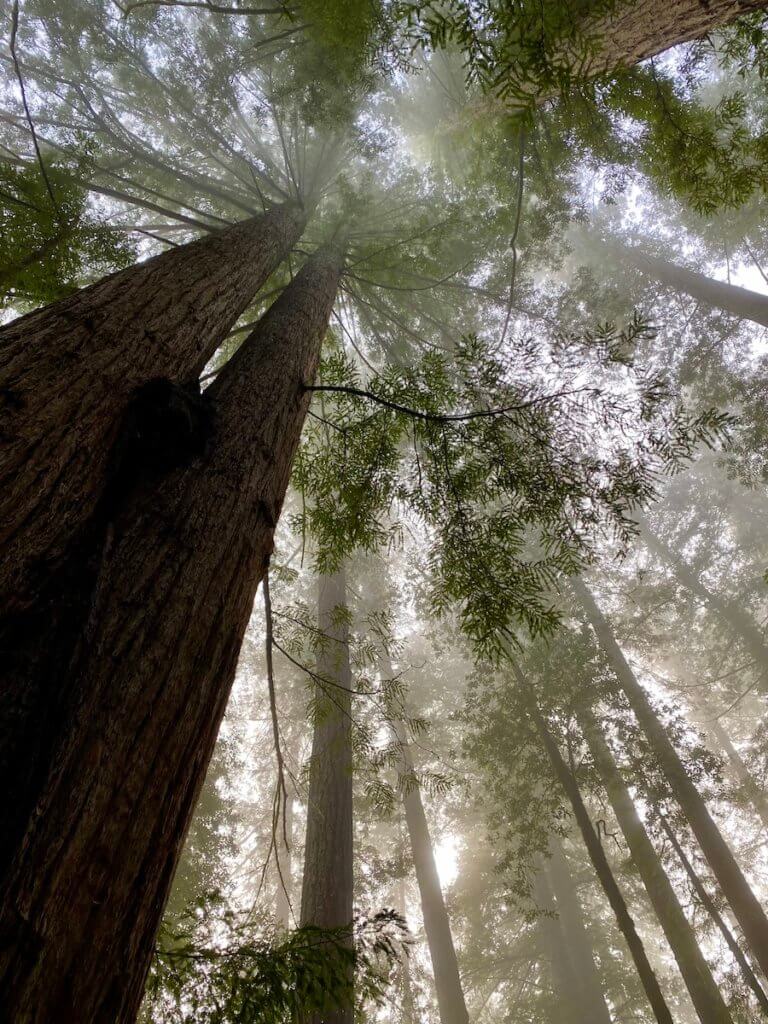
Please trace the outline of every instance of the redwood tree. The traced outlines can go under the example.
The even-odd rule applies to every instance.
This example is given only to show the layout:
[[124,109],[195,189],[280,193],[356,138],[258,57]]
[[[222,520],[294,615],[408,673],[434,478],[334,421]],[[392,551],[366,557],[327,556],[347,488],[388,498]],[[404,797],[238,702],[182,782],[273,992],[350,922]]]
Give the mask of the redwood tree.
[[204,776],[228,696],[255,592],[269,562],[273,536],[310,397],[305,387],[313,379],[342,268],[342,250],[333,246],[310,258],[206,393],[216,429],[209,452],[170,474],[159,486],[138,494],[117,521],[100,567],[90,616],[70,667],[62,669],[61,685],[76,687],[77,700],[61,730],[61,740],[33,820],[0,887],[0,930],[18,940],[0,951],[0,1006],[16,1024],[130,1022],[135,1020],[158,926],[183,838]]

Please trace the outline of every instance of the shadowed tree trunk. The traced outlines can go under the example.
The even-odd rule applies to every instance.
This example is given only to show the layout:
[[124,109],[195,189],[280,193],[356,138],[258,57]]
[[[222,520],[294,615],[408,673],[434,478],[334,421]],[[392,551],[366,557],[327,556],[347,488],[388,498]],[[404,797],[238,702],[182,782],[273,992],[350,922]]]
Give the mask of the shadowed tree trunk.
[[[353,777],[351,675],[344,570],[319,578],[318,627],[325,636],[318,657],[316,689],[317,704],[311,762],[300,924],[330,929],[351,928],[353,916]],[[308,1024],[352,1024],[355,1013],[351,996],[347,1005],[327,1013],[308,1017]]]
[[597,876],[616,918],[617,924],[625,939],[645,992],[658,1024],[674,1024],[672,1017],[620,889],[618,885],[582,798],[576,779],[563,758],[536,701],[535,696],[526,678],[514,659],[510,658],[510,663],[524,699],[532,722],[540,738],[555,777],[561,786],[568,800]]
[[761,671],[760,687],[768,693],[768,647],[759,628],[753,619],[735,602],[716,593],[707,588],[683,558],[677,554],[641,520],[642,537],[649,549],[669,565],[682,584],[705,603],[732,631],[741,641]]
[[768,919],[710,814],[703,799],[688,775],[685,767],[617,643],[610,626],[582,581],[574,577],[571,584],[586,614],[643,731],[648,739],[674,795],[690,824],[705,856],[740,925],[748,944],[764,973],[768,974]]
[[576,982],[576,1005],[580,1024],[611,1024],[611,1017],[603,994],[602,983],[596,968],[592,943],[586,927],[582,908],[561,842],[554,834],[550,839],[551,858],[549,872],[562,926],[567,949],[569,950]]
[[108,278],[78,294],[20,319],[0,331],[0,504],[0,724],[0,774],[9,795],[0,808],[0,865],[23,829],[41,784],[67,697],[59,667],[68,663],[89,610],[96,576],[111,525],[139,477],[156,481],[200,451],[208,432],[206,411],[194,381],[233,321],[298,237],[305,217],[298,210],[285,208],[179,248]]
[[402,748],[404,772],[412,776],[403,797],[403,801],[413,860],[420,894],[422,914],[432,965],[441,1024],[470,1024],[460,977],[450,922],[442,891],[427,821],[417,781],[413,773],[413,762],[403,729],[399,728],[398,735]]
[[702,1024],[732,1024],[732,1017],[700,949],[693,929],[687,920],[668,877],[639,816],[630,793],[592,712],[581,708],[577,713],[599,774],[620,827],[662,929],[674,956],[699,1018]]
[[634,246],[628,246],[613,238],[599,240],[600,244],[617,258],[619,265],[628,263],[665,287],[684,293],[706,305],[732,314],[744,320],[749,320],[768,327],[768,296],[737,286],[715,280],[699,272],[693,271],[657,256],[649,254]]
[[3,423],[0,438],[0,544],[4,553],[0,576],[0,616],[22,610],[40,597],[50,575],[66,555],[71,542],[93,514],[107,482],[108,461],[121,418],[135,389],[159,377],[181,384],[195,381],[233,323],[300,236],[307,216],[296,207],[286,206],[158,255],[0,328],[0,407]]
[[102,559],[90,617],[68,674],[77,693],[77,703],[64,723],[56,758],[27,834],[0,887],[0,1003],[13,1024],[129,1024],[135,1020],[158,927],[180,849],[223,715],[256,588],[266,569],[310,394],[303,387],[313,379],[340,276],[343,255],[331,248],[309,260],[205,394],[214,414],[215,436],[209,451],[136,498],[117,522]]
[[768,1016],[768,998],[733,933],[704,886],[671,827],[663,815],[659,815],[659,819],[668,838],[692,884],[694,890],[720,932],[738,965],[746,984],[753,992],[764,1014]]

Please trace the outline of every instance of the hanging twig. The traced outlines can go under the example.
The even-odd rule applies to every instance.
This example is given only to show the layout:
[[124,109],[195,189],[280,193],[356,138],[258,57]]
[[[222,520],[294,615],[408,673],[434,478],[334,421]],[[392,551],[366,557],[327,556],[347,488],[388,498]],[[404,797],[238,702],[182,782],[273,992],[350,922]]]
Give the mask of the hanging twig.
[[12,24],[9,48],[20,88],[23,106],[31,134],[36,155],[47,190],[57,218],[61,219],[61,213],[55,198],[40,149],[34,124],[28,104],[23,76],[21,70],[17,56],[15,46],[19,20],[19,0],[14,0],[12,11]]

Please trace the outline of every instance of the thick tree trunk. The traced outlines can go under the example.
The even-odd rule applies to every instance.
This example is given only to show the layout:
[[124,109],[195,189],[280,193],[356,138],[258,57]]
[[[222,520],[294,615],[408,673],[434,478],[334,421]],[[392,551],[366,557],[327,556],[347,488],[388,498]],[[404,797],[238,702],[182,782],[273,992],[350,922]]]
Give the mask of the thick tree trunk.
[[135,389],[158,377],[181,383],[194,381],[259,287],[290,250],[304,228],[305,214],[296,207],[281,207],[269,213],[165,252],[0,328],[0,408],[3,412],[0,439],[0,544],[4,554],[0,578],[0,615],[22,610],[39,597],[51,572],[60,564],[71,542],[94,513],[107,481],[107,464],[120,422]]
[[[661,558],[671,569],[685,587],[703,601],[742,642],[760,670],[760,688],[768,693],[768,645],[756,623],[738,604],[712,591],[704,585],[690,566],[650,529],[647,523],[639,519],[643,539],[650,550]],[[764,300],[768,307],[768,297]]]
[[584,709],[578,713],[586,739],[610,802],[657,917],[674,956],[699,1018],[702,1024],[732,1024],[732,1017],[700,949],[693,929],[687,920],[661,862],[638,814],[632,798],[609,748],[591,711]]
[[303,387],[313,379],[341,271],[342,254],[328,249],[308,261],[207,392],[216,427],[211,450],[136,499],[116,522],[103,556],[90,618],[67,675],[78,693],[78,704],[62,727],[62,740],[32,823],[0,889],[0,1006],[13,1024],[129,1024],[135,1020],[158,926],[183,838],[211,755],[258,583],[265,571],[310,395]]
[[[318,627],[325,636],[325,642],[319,653],[317,671],[320,681],[316,682],[317,713],[312,748],[300,924],[332,929],[351,927],[353,915],[353,777],[351,676],[344,570],[339,570],[336,574],[319,578]],[[309,1019],[309,1024],[353,1024],[354,1008],[351,998],[348,1005]]]
[[699,272],[691,270],[657,256],[645,252],[634,246],[628,246],[613,238],[602,241],[602,245],[621,263],[629,263],[645,275],[669,289],[686,294],[707,306],[730,313],[741,319],[752,321],[763,326],[768,326],[768,296],[737,286],[715,280]]
[[768,974],[768,918],[740,869],[730,849],[710,815],[705,803],[689,776],[682,762],[644,692],[633,673],[614,637],[610,626],[582,581],[574,577],[573,587],[642,729],[646,735],[665,775],[671,790],[687,818],[706,858],[741,927],[748,944],[764,973]]
[[[449,917],[444,900],[419,786],[413,779],[403,796],[403,800],[411,849],[420,896],[422,913],[433,972],[441,1024],[470,1024],[460,977]],[[404,765],[408,773],[413,771],[412,758],[402,730],[400,731]]]
[[704,886],[666,818],[659,815],[663,829],[692,884],[694,890],[720,932],[738,965],[744,980],[755,996],[764,1014],[768,1016],[768,998],[733,933]]
[[578,1010],[579,987],[572,962],[569,949],[564,936],[562,917],[558,912],[546,866],[543,860],[538,864],[533,881],[533,893],[536,904],[544,913],[539,922],[543,949],[549,957],[551,980],[558,1011],[562,1019],[562,1024],[588,1024],[580,1016]]
[[562,924],[566,946],[569,950],[577,984],[576,991],[576,1005],[580,1024],[611,1024],[611,1017],[604,996],[601,981],[596,968],[592,943],[585,925],[583,912],[560,840],[554,834],[550,839],[551,859],[549,873]]
[[576,780],[562,756],[556,742],[549,729],[536,701],[535,696],[517,663],[510,658],[513,671],[527,704],[528,712],[544,747],[554,775],[560,784],[568,800],[597,876],[616,918],[617,924],[625,939],[645,992],[658,1024],[674,1024],[672,1017],[622,894],[619,888],[583,800]]
[[613,12],[595,23],[595,33],[603,43],[589,60],[579,74],[596,76],[620,67],[628,67],[681,43],[696,39],[716,30],[749,11],[766,7],[766,0],[674,0],[624,0],[616,4]]
[[733,770],[734,775],[743,788],[755,812],[760,819],[765,829],[768,830],[768,802],[762,789],[753,776],[720,720],[710,715],[705,725],[717,744],[725,754]]

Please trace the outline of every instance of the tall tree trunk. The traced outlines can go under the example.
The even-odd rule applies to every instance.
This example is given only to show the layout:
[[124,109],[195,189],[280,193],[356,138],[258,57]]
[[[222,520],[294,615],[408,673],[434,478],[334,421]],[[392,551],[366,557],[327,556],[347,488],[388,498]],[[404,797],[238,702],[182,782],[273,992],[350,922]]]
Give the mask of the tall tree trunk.
[[108,460],[121,418],[135,389],[159,377],[182,384],[194,381],[259,287],[285,257],[300,235],[307,217],[298,207],[286,206],[155,256],[0,328],[0,403],[3,424],[0,436],[0,541],[4,554],[0,577],[0,616],[19,611],[38,599],[51,572],[60,564],[74,538],[93,514],[107,482]]
[[674,1024],[672,1017],[631,916],[584,803],[576,780],[562,756],[558,747],[537,704],[535,695],[515,660],[510,658],[512,668],[526,703],[530,717],[540,738],[555,776],[567,797],[598,879],[613,911],[619,928],[625,939],[645,992],[658,1024]]
[[625,0],[613,6],[611,13],[602,17],[595,23],[596,33],[603,43],[580,70],[582,75],[599,75],[621,67],[628,67],[681,43],[696,39],[716,30],[748,11],[760,9],[766,6],[765,0],[746,3],[740,0],[683,0]]
[[13,1024],[129,1024],[135,1020],[159,922],[179,852],[223,715],[255,592],[269,562],[273,538],[310,397],[304,386],[314,377],[343,262],[342,253],[329,248],[309,260],[205,394],[214,414],[215,440],[208,453],[170,474],[159,486],[137,496],[116,523],[103,556],[89,622],[67,674],[79,702],[62,726],[62,740],[30,827],[0,887],[0,1005]]
[[[450,922],[441,887],[428,826],[418,784],[414,777],[404,793],[403,800],[413,860],[420,894],[422,913],[433,972],[441,1024],[469,1024],[469,1018],[460,977]],[[404,730],[400,729],[398,737],[401,743],[404,766],[408,773],[413,773],[413,760],[405,737]]]
[[212,235],[107,278],[69,298],[16,321],[0,331],[0,420],[0,545],[5,550],[0,571],[0,771],[9,795],[0,808],[0,872],[6,855],[25,828],[45,773],[68,695],[61,683],[60,666],[68,663],[90,608],[92,591],[111,524],[140,475],[157,480],[174,466],[190,459],[207,433],[204,405],[192,382],[231,324],[299,235],[305,216],[294,208],[283,208],[218,234]]
[[[401,949],[401,985],[402,1005],[401,1024],[417,1024],[417,1019],[414,996],[409,948],[405,947]],[[402,874],[399,881],[398,894],[398,911],[406,922],[408,918],[407,911],[407,899],[405,867],[409,859],[406,854],[405,839],[402,822],[399,828],[399,840],[400,858]]]
[[[312,748],[300,924],[335,929],[351,927],[353,915],[353,786],[351,676],[344,570],[319,578],[318,627],[325,636],[325,642],[319,653],[317,668],[319,679],[316,683],[317,714]],[[353,1024],[354,1008],[350,990],[346,1006],[309,1018],[310,1024]]]
[[574,577],[573,587],[642,729],[646,735],[666,777],[671,790],[689,822],[708,862],[742,929],[748,944],[764,973],[768,976],[768,918],[740,869],[730,849],[710,815],[705,803],[689,776],[681,760],[615,639],[610,626],[582,581]]
[[661,824],[668,838],[692,884],[694,890],[725,940],[727,945],[735,959],[746,983],[755,996],[764,1014],[768,1016],[768,998],[733,933],[704,886],[671,827],[665,817],[660,815]]
[[600,244],[616,259],[619,265],[628,263],[665,287],[688,295],[707,306],[728,312],[744,320],[749,320],[768,327],[768,296],[737,286],[715,280],[699,272],[690,270],[657,256],[645,252],[637,247],[626,245],[614,238],[600,239]]
[[705,725],[716,742],[725,754],[737,779],[742,786],[755,812],[760,819],[765,829],[768,830],[768,802],[759,784],[753,776],[720,720],[710,714]]
[[542,936],[544,949],[549,956],[552,987],[558,1010],[562,1017],[562,1024],[588,1024],[580,1016],[578,1010],[579,987],[571,959],[570,952],[564,936],[562,917],[558,912],[545,863],[541,860],[538,864],[533,881],[533,891],[536,904],[544,913],[539,922],[539,930]]
[[611,1016],[604,997],[602,984],[595,965],[593,946],[585,925],[583,912],[560,840],[554,834],[550,839],[551,860],[549,873],[563,928],[565,941],[570,953],[577,982],[577,1004],[579,1024],[611,1024]]
[[[673,571],[686,588],[702,600],[743,643],[746,649],[755,661],[760,672],[760,684],[762,689],[768,693],[768,645],[754,620],[735,602],[712,591],[703,584],[691,567],[658,536],[652,531],[645,521],[640,520],[643,538],[649,549],[660,557]],[[764,299],[768,306],[768,296]]]
[[592,712],[584,708],[578,714],[589,747],[610,802],[657,917],[674,956],[699,1018],[702,1024],[733,1024],[731,1015],[701,951],[693,929],[687,920],[668,877],[639,816],[630,793]]

